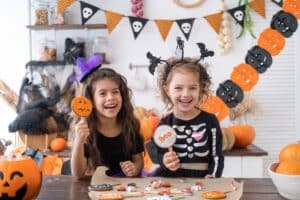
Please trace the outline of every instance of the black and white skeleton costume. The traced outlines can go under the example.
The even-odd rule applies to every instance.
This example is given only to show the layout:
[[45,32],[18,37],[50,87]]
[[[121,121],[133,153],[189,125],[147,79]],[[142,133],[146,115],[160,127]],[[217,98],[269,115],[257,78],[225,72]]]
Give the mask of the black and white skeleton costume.
[[190,120],[182,120],[175,117],[173,113],[170,114],[161,120],[160,124],[170,125],[175,130],[177,134],[176,142],[173,146],[173,150],[177,153],[177,155],[180,160],[180,168],[173,172],[166,168],[163,163],[163,156],[168,149],[162,149],[156,146],[157,150],[158,162],[160,164],[160,168],[155,174],[159,176],[176,177],[203,177],[209,174],[215,177],[221,177],[224,165],[224,157],[222,153],[222,135],[218,120],[214,115],[204,111],[202,111],[196,117]]

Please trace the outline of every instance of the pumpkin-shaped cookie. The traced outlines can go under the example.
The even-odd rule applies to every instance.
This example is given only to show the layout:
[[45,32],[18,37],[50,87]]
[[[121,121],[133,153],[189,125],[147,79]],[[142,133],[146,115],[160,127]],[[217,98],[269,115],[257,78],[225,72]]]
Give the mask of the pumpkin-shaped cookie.
[[273,29],[269,28],[268,28],[261,32],[261,33],[258,40],[258,45],[262,48],[266,50],[273,56],[275,56],[279,54],[281,50],[285,47],[285,38],[277,31]]
[[235,67],[234,68],[232,73],[230,79],[238,85],[245,91],[248,91],[252,89],[257,83],[259,78],[259,74],[258,73],[251,65],[242,63]]
[[92,104],[90,100],[83,96],[78,96],[74,98],[71,103],[71,107],[74,113],[78,116],[83,117],[87,117],[91,114],[92,110]]

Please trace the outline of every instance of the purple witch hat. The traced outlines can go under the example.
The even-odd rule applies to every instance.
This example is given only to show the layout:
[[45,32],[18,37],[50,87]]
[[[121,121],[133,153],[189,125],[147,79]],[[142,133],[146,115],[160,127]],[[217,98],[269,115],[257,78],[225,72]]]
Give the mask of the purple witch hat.
[[83,82],[86,77],[94,71],[100,67],[104,60],[102,55],[98,54],[93,54],[92,56],[87,59],[83,57],[81,57],[77,58],[76,63],[77,63],[76,80],[82,82]]

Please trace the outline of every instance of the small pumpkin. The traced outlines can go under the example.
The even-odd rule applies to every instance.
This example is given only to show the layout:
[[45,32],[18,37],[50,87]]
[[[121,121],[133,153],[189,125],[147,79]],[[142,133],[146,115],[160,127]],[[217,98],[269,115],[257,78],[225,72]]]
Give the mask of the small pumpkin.
[[38,194],[40,190],[42,183],[42,175],[37,165],[34,160],[27,156],[18,157],[13,159],[2,156],[0,158],[0,199],[34,199]]
[[52,140],[50,144],[50,147],[52,151],[57,152],[63,151],[66,147],[67,145],[67,141],[63,138],[56,138]]
[[141,121],[140,119],[140,131],[144,138],[144,141],[147,141],[151,139],[154,133],[154,132],[158,125],[160,120],[160,118],[152,115],[148,117],[144,117]]
[[61,171],[63,163],[64,162],[62,158],[59,158],[57,154],[53,155],[46,156],[45,159],[44,157],[41,167],[41,171],[42,169],[43,174],[48,175],[61,175]]
[[290,160],[286,161],[280,162],[279,166],[276,168],[276,172],[281,174],[292,175],[300,175],[300,161],[297,161]]
[[252,89],[257,83],[259,78],[259,74],[258,73],[251,65],[243,63],[242,63],[233,68],[230,79],[238,85],[245,91],[248,91]]
[[248,146],[249,145],[254,141],[255,137],[255,130],[252,126],[248,125],[232,125],[234,126],[229,126],[228,129],[234,134],[235,138],[235,142],[234,146],[239,148],[243,148]]
[[232,149],[235,143],[235,137],[233,133],[227,128],[222,128],[222,137],[223,135],[222,140],[223,144],[222,149],[224,151]]
[[299,161],[300,163],[300,143],[295,143],[297,144],[290,144],[286,146],[280,151],[279,156],[279,160],[281,164],[281,162],[290,161]]
[[298,0],[284,0],[283,5],[283,7],[282,7],[284,11],[291,13],[298,19],[300,19],[300,1]]
[[71,107],[74,113],[78,116],[83,117],[87,117],[91,114],[92,110],[92,104],[90,100],[83,96],[78,96],[74,98],[73,99],[71,103]]
[[285,46],[285,40],[284,36],[274,29],[268,28],[261,32],[261,33],[258,40],[258,45],[262,48],[266,50],[273,56],[274,56],[278,55]]
[[228,115],[229,111],[229,110],[225,103],[217,96],[210,96],[206,99],[207,100],[200,105],[199,104],[200,109],[201,109],[207,112],[215,114],[219,122],[220,121],[221,121]]

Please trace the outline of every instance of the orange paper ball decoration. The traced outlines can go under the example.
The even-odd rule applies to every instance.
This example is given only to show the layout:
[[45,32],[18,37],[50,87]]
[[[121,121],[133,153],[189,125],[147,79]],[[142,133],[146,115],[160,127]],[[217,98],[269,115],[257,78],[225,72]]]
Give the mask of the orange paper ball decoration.
[[63,151],[66,147],[67,145],[67,141],[63,138],[56,138],[52,140],[50,144],[50,147],[52,151],[57,152]]
[[243,148],[248,146],[249,145],[254,141],[255,137],[255,130],[252,126],[248,125],[235,125],[233,126],[229,126],[228,129],[234,134],[235,138],[235,142],[234,146],[239,148]]
[[280,151],[279,155],[279,159],[280,163],[286,161],[296,161],[300,162],[300,144],[290,144],[286,146]]
[[[0,197],[7,199],[34,199],[38,194],[40,190],[42,183],[42,175],[35,161],[29,157],[25,156],[11,159],[3,156],[0,159]],[[7,198],[4,197],[7,196]]]
[[285,46],[285,40],[284,36],[274,29],[268,28],[261,32],[261,33],[258,40],[258,45],[262,48],[266,50],[273,56],[274,56],[278,55]]
[[155,130],[157,127],[159,123],[160,119],[159,117],[153,116],[152,115],[148,117],[144,117],[144,118],[140,120],[140,131],[144,138],[144,141],[147,141],[151,139],[153,135]]
[[300,161],[284,161],[283,163],[282,161],[276,169],[276,172],[281,174],[292,175],[300,175]]
[[259,77],[259,75],[257,71],[250,65],[243,63],[241,64],[240,64],[235,67],[234,68],[231,74],[231,75],[230,79],[238,85],[245,91],[249,91],[250,90],[257,84]]
[[298,0],[284,0],[283,3],[283,10],[292,14],[298,19],[300,19],[300,1]]
[[215,114],[219,122],[220,121],[221,121],[228,115],[229,111],[229,110],[225,103],[217,96],[211,96],[207,98],[205,102],[204,102],[198,107],[203,110],[210,113]]

